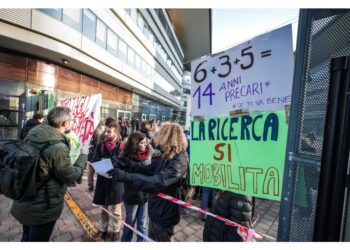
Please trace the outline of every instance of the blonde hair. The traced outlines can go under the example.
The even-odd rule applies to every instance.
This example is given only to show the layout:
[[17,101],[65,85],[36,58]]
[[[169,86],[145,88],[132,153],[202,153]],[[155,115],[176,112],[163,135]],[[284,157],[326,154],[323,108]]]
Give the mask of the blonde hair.
[[182,128],[178,123],[164,122],[163,122],[160,127],[156,136],[154,139],[155,144],[159,145],[161,148],[163,152],[163,154],[167,159],[171,159],[176,155],[187,149],[187,140],[185,136]]

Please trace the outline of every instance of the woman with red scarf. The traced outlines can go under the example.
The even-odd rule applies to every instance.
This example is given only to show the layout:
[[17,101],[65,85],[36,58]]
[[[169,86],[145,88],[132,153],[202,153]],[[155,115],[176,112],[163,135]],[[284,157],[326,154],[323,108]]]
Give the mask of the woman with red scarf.
[[[101,206],[108,210],[108,206],[110,206],[112,210],[111,212],[120,220],[113,220],[113,226],[111,238],[114,241],[119,240],[121,227],[122,209],[122,195],[124,191],[124,184],[121,182],[113,182],[112,179],[107,178],[98,174],[97,177],[95,194],[94,195],[93,203]],[[110,158],[113,164],[115,158],[119,155],[120,149],[120,143],[121,141],[119,133],[119,126],[117,121],[113,118],[106,126],[105,135],[105,139],[97,145],[94,154],[93,158],[93,162],[99,161],[103,159]],[[101,209],[99,218],[100,222],[99,237],[105,239],[107,235],[107,230],[109,221],[109,217],[108,213]]]
[[[130,225],[134,227],[136,221],[138,231],[146,235],[148,230],[148,205],[147,201],[148,197],[148,194],[132,187],[130,183],[124,182],[124,193],[123,197],[126,215],[125,222]],[[141,163],[143,165],[147,165],[151,163],[151,153],[152,149],[150,146],[146,137],[143,133],[139,132],[132,132],[129,136],[122,153],[121,154],[122,156],[131,160],[132,161]],[[133,232],[130,228],[124,227],[123,231],[123,235],[121,241],[127,242],[132,240]],[[137,235],[137,242],[145,241],[141,236]]]

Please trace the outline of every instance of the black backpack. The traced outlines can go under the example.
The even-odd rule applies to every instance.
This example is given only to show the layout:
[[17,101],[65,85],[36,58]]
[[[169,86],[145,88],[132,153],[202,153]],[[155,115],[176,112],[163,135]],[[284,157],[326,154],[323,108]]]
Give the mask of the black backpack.
[[17,140],[0,140],[0,192],[11,199],[21,201],[31,199],[35,197],[38,189],[42,187],[46,182],[40,183],[39,170],[41,166],[45,166],[46,164],[40,155],[45,150],[50,146],[59,142],[60,141],[51,141],[39,148],[25,141]]

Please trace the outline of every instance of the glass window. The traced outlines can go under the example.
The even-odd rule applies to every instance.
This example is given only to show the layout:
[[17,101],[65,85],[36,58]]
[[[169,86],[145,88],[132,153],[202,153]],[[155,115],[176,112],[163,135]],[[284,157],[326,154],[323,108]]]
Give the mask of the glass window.
[[84,9],[83,16],[83,34],[92,40],[95,41],[96,33],[96,16],[89,10],[88,9]]
[[137,53],[135,56],[135,69],[139,72],[141,73],[141,58]]
[[134,50],[129,47],[128,48],[128,64],[132,67],[134,68],[135,58],[135,54]]
[[190,94],[190,89],[186,88],[183,88],[183,93],[186,94]]
[[112,31],[109,29],[108,29],[107,46],[107,50],[116,56],[118,56],[118,38],[116,34]]
[[150,31],[149,27],[148,27],[147,23],[144,23],[143,32],[146,38],[149,39]]
[[127,60],[127,46],[125,42],[123,40],[119,39],[119,53],[118,55],[121,61],[122,60],[124,62],[128,61]]
[[17,139],[17,134],[20,124],[19,124],[21,119],[19,110],[20,108],[20,98],[15,96],[4,95],[0,95],[0,139]]
[[59,20],[62,20],[62,10],[64,9],[58,8],[53,8],[51,9],[39,9],[40,11],[45,13]]
[[105,48],[106,48],[106,41],[107,27],[103,22],[98,19],[97,18],[97,23],[96,38],[96,42],[101,46]]
[[124,9],[126,13],[130,16],[131,14],[131,9],[130,8],[126,8]]
[[152,69],[151,67],[147,62],[146,66],[146,70],[147,78],[150,79],[151,79]]
[[144,20],[141,14],[138,12],[137,17],[137,24],[140,30],[143,32],[144,24]]
[[63,22],[77,30],[80,31],[82,30],[82,10],[80,9],[63,9]]
[[155,83],[156,81],[156,73],[154,69],[152,67],[151,72],[151,79],[152,83]]
[[137,9],[133,8],[132,10],[131,8],[131,15],[130,13],[131,17],[131,18],[136,25],[137,23],[137,13],[138,13]]
[[169,67],[171,68],[172,63],[170,59],[168,58],[166,61]]
[[149,37],[148,37],[150,42],[152,45],[153,47],[154,45],[154,36],[153,32],[150,31]]
[[147,73],[146,66],[146,62],[143,60],[142,59],[141,66],[141,71],[143,75],[146,75]]

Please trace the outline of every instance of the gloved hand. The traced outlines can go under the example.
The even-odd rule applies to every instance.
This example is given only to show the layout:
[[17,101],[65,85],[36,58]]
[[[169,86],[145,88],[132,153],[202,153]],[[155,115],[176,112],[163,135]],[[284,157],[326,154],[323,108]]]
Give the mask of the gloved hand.
[[107,174],[113,178],[113,180],[120,181],[124,181],[128,178],[126,178],[127,173],[124,171],[118,168],[114,168],[112,169],[108,171],[107,170]]
[[133,164],[133,162],[132,161],[128,159],[123,157],[120,157],[116,159],[115,164],[117,165],[116,167],[124,170],[128,168],[132,168]]

